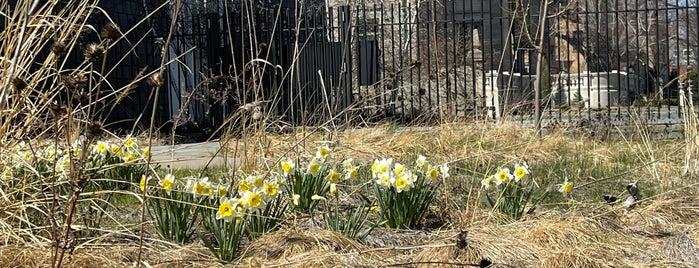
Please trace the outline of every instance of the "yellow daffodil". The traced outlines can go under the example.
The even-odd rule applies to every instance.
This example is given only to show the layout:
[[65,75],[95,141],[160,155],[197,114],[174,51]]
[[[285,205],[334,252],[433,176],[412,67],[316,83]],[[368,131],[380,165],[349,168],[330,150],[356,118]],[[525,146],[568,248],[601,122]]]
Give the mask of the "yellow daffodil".
[[33,160],[34,156],[32,152],[30,151],[25,151],[23,152],[22,153],[22,159],[27,162],[31,162]]
[[198,180],[194,180],[191,186],[191,192],[196,195],[212,195],[213,193],[213,188],[209,182],[208,181],[208,177],[204,177]]
[[260,175],[255,175],[257,176],[248,176],[246,179],[247,182],[256,188],[260,188],[263,186],[264,182],[264,177]]
[[374,213],[376,213],[380,212],[380,207],[378,206],[371,206],[369,210]]
[[208,196],[212,196],[213,194],[213,187],[211,183],[206,183],[204,186],[203,190],[203,194]]
[[134,149],[138,146],[135,139],[131,137],[127,137],[124,141],[124,147],[128,149]]
[[58,173],[68,173],[70,170],[71,161],[69,157],[67,156],[62,156],[57,162],[54,170]]
[[332,183],[336,183],[338,182],[340,178],[340,174],[337,172],[331,169],[328,174],[326,179]]
[[388,173],[384,173],[379,175],[376,181],[377,184],[384,187],[390,187],[391,185],[392,178],[390,174]]
[[427,169],[426,177],[429,179],[433,179],[433,180],[438,178],[439,176],[439,172],[438,168],[433,166],[429,166],[428,171]]
[[109,146],[106,142],[100,141],[98,141],[94,147],[93,149],[93,153],[100,155],[105,155],[108,151]]
[[271,197],[275,196],[278,192],[278,187],[276,183],[271,181],[269,181],[264,184],[264,192],[266,196]]
[[173,188],[175,180],[175,176],[171,174],[167,174],[163,179],[159,181],[160,186],[168,192],[166,193],[170,193],[170,192]]
[[507,167],[501,169],[496,173],[495,178],[501,182],[501,183],[505,183],[509,180],[513,178],[513,176],[510,172],[509,168],[505,168]]
[[316,158],[320,159],[325,161],[330,155],[331,151],[331,149],[327,146],[323,146],[319,147],[316,154]]
[[401,176],[396,178],[394,184],[395,188],[398,193],[409,190],[412,188],[415,179],[412,173],[408,171],[405,171]]
[[497,185],[497,180],[492,176],[490,176],[486,178],[482,180],[481,179],[481,184],[486,190],[495,185]]
[[330,186],[330,193],[337,197],[338,195],[337,184],[335,183],[331,183]]
[[529,169],[526,163],[525,163],[521,165],[517,164],[515,165],[514,176],[515,181],[519,182],[522,179],[527,175],[530,173]]
[[318,201],[323,200],[321,201],[326,201],[326,198],[318,195],[314,195],[310,198],[313,200]]
[[429,164],[425,156],[421,155],[420,154],[416,160],[416,167],[420,172],[424,172],[423,173],[428,171]]
[[150,149],[148,148],[144,148],[142,151],[142,155],[144,158],[148,158],[150,155]]
[[407,190],[408,184],[407,180],[404,179],[406,178],[400,177],[395,180],[395,186],[397,190],[399,193],[403,191]]
[[287,176],[292,173],[295,167],[295,163],[291,160],[289,159],[285,159],[281,161],[279,165],[282,172],[284,176]]
[[82,150],[79,145],[76,145],[72,147],[71,152],[72,150],[72,154],[74,157],[78,157],[81,156]]
[[404,165],[403,165],[399,163],[395,163],[394,167],[394,171],[396,176],[399,176],[406,170]]
[[51,148],[47,148],[44,152],[45,158],[51,161],[55,160],[57,157],[61,152],[61,151],[59,148],[58,151],[53,147],[49,147]]
[[119,155],[121,150],[121,148],[120,146],[115,144],[111,144],[110,147],[110,151],[112,155]]
[[3,173],[3,178],[4,180],[8,180],[12,178],[13,176],[12,170],[9,169],[5,169]]
[[139,183],[139,186],[142,191],[145,191],[148,183],[149,180],[150,182],[151,176],[149,176],[146,178],[145,174],[143,174]]
[[220,197],[224,197],[228,194],[228,190],[230,186],[229,184],[219,184],[217,187],[217,196]]
[[393,163],[393,159],[392,158],[388,158],[388,159],[375,160],[371,167],[372,171],[372,177],[375,178],[379,177],[382,174],[389,172]]
[[319,171],[320,172],[321,167],[321,163],[317,158],[313,158],[315,159],[312,159],[308,166],[307,171],[314,176],[318,175]]
[[241,194],[242,193],[253,190],[252,189],[252,185],[246,180],[241,180],[239,184],[238,190]]
[[235,217],[236,212],[237,200],[231,200],[225,197],[222,197],[220,203],[216,216],[216,219],[222,219],[227,222],[228,222]]
[[123,158],[122,156],[122,159],[123,161],[127,163],[131,162],[135,160],[136,160],[136,155],[131,153],[126,154]]
[[566,194],[571,192],[573,188],[573,184],[570,182],[569,182],[567,177],[566,177],[563,184],[561,184],[558,190],[560,192]]
[[358,171],[358,167],[353,167],[352,169],[346,170],[345,171],[345,179],[351,179],[357,176]]
[[300,199],[300,195],[296,194],[295,193],[292,197],[292,203],[296,206],[300,205],[299,204]]
[[261,206],[263,202],[263,198],[261,194],[257,191],[248,191],[247,193],[246,191],[242,197],[245,201],[246,208],[253,211],[259,209]]

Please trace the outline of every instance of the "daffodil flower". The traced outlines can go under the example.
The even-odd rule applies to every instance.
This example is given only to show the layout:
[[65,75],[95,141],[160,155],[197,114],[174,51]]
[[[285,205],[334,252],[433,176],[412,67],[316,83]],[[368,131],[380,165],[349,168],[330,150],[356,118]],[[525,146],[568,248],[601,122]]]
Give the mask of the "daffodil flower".
[[319,171],[320,173],[321,166],[321,162],[317,159],[319,158],[316,158],[312,159],[308,166],[307,171],[314,176],[318,175]]
[[320,159],[324,161],[330,156],[331,150],[328,146],[322,146],[320,147],[319,147],[316,154],[316,158]]
[[314,195],[310,198],[313,200],[318,201],[323,200],[321,201],[326,201],[326,198],[318,195]]
[[416,160],[416,167],[419,171],[424,173],[427,172],[429,165],[429,164],[424,155],[419,155],[417,159]]
[[236,199],[231,200],[225,197],[222,197],[218,209],[216,216],[216,219],[222,219],[227,222],[228,222],[236,216],[236,208],[238,203]]
[[247,191],[242,195],[241,199],[245,200],[244,201],[244,204],[247,209],[251,211],[255,211],[259,209],[262,205],[264,201],[263,196],[257,191]]
[[493,176],[490,176],[486,178],[482,180],[481,179],[481,184],[486,190],[495,185],[499,185],[496,183],[500,180],[496,180]]
[[443,165],[439,166],[440,171],[439,169],[440,174],[444,179],[449,177],[450,176],[449,171],[450,170],[448,164],[449,163],[444,163]]
[[326,178],[328,178],[326,179],[332,183],[336,183],[338,182],[340,178],[340,174],[337,172],[331,169],[328,174]]
[[517,164],[515,164],[514,177],[515,181],[518,182],[530,173],[528,166],[526,163],[521,164],[523,165]]
[[567,177],[566,177],[563,184],[561,184],[558,190],[560,192],[566,194],[571,192],[573,188],[573,184],[570,182],[569,182]]
[[228,194],[228,190],[230,186],[229,184],[219,184],[217,187],[217,196],[220,197],[224,197]]
[[143,174],[139,183],[139,188],[143,191],[145,191],[148,183],[152,177],[150,176],[146,177],[145,174]]
[[269,181],[264,184],[263,191],[267,197],[271,197],[275,196],[278,192],[278,186],[275,182],[271,181]]
[[500,183],[505,183],[513,178],[513,176],[510,172],[509,168],[505,167],[506,168],[502,168],[494,175],[497,180],[499,180]]
[[284,176],[287,176],[292,173],[295,167],[295,163],[291,160],[289,159],[285,159],[281,161],[280,160],[279,166]]
[[331,183],[330,186],[330,193],[334,195],[336,198],[338,195],[337,184],[335,183]]
[[296,206],[300,205],[299,204],[300,199],[300,195],[296,194],[295,193],[292,197],[292,203]]
[[171,174],[167,174],[162,180],[159,180],[159,185],[164,189],[165,189],[168,194],[170,193],[170,192],[173,188],[175,181],[175,176]]

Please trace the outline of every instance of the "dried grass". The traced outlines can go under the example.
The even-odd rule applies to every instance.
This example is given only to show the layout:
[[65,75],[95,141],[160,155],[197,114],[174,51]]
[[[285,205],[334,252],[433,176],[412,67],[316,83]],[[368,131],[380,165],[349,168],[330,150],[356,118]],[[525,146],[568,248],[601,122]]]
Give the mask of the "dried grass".
[[[639,209],[628,212],[614,208],[581,208],[567,212],[548,211],[537,218],[505,224],[489,216],[490,211],[479,211],[471,224],[455,224],[453,229],[437,231],[402,231],[380,229],[371,235],[367,243],[362,244],[334,232],[313,228],[297,228],[293,226],[264,236],[245,245],[239,258],[232,264],[220,264],[199,244],[183,246],[172,245],[161,241],[152,241],[144,253],[144,261],[153,267],[381,267],[392,265],[415,267],[447,267],[466,264],[478,264],[483,258],[492,261],[496,267],[696,267],[699,263],[699,251],[696,243],[699,233],[695,225],[697,221],[697,197],[676,199],[656,200]],[[132,265],[137,249],[136,243],[124,241],[120,243],[91,245],[76,249],[67,262],[67,267],[122,267]],[[46,267],[51,254],[47,245],[30,244],[21,246],[7,245],[0,247],[0,264],[4,267]],[[454,245],[456,235],[461,229],[468,230],[468,244],[463,250]]]

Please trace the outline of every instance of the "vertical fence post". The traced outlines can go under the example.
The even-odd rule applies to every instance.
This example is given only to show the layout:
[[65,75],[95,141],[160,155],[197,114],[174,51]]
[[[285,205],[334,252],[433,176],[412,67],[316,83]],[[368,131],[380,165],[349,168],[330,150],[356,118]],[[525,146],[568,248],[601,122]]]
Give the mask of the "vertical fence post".
[[[340,41],[342,65],[341,64],[340,75],[341,79],[338,84],[339,88],[338,91],[341,95],[341,107],[348,108],[352,101],[352,79],[351,75],[352,69],[351,64],[352,60],[351,45],[351,41],[350,6],[340,6],[338,9],[338,18],[340,29],[340,33],[341,37]],[[345,120],[348,120],[346,112],[345,114]]]
[[537,54],[537,66],[535,84],[534,86],[535,90],[535,124],[536,136],[539,137],[541,136],[541,107],[540,100],[542,68],[543,43],[545,36],[545,26],[547,14],[547,9],[548,3],[545,1],[543,1],[542,13],[540,13],[539,22],[539,30]]

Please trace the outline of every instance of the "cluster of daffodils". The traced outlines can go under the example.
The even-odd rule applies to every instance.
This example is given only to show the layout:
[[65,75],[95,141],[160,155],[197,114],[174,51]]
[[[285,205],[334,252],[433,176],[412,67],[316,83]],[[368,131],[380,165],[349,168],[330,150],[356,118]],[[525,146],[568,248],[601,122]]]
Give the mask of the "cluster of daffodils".
[[40,144],[31,144],[22,142],[15,146],[14,151],[2,174],[5,181],[11,178],[30,175],[24,173],[34,169],[33,175],[39,174],[46,176],[56,175],[59,180],[64,180],[68,178],[72,165],[81,164],[84,171],[89,171],[107,165],[117,165],[112,171],[117,172],[121,169],[128,169],[130,165],[119,165],[126,164],[139,165],[145,163],[145,159],[150,154],[147,149],[141,150],[134,138],[128,137],[122,142],[97,141],[93,144],[86,145],[86,139],[81,137],[69,146],[48,141]]
[[439,165],[436,166],[429,163],[424,156],[420,155],[416,160],[414,172],[408,167],[400,163],[396,162],[391,158],[385,159],[378,159],[374,161],[371,167],[372,177],[378,185],[385,189],[393,188],[398,193],[411,190],[419,176],[424,176],[427,180],[432,181],[441,178],[445,178],[449,177],[449,168],[447,164]]
[[320,199],[329,192],[336,197],[338,196],[338,186],[344,180],[348,180],[356,177],[359,169],[351,158],[346,159],[339,164],[333,161],[332,156],[332,149],[325,145],[317,148],[316,154],[306,161],[284,158],[279,162],[278,169],[279,174],[286,179],[287,183],[284,188],[290,199],[295,210],[300,211],[305,211],[312,210]]
[[[285,182],[284,176],[274,176],[268,179],[260,175],[249,175],[239,181],[235,198],[229,198],[225,196],[226,193],[219,188],[220,202],[218,210],[216,215],[216,219],[222,219],[227,222],[233,219],[242,219],[246,213],[253,213],[262,209],[266,204],[279,195],[280,189]],[[222,192],[224,195],[220,196]]]
[[480,181],[482,185],[485,189],[489,189],[493,187],[498,187],[503,184],[506,184],[512,181],[518,183],[528,175],[531,173],[527,164],[523,163],[524,164],[515,164],[514,171],[515,172],[511,172],[509,168],[506,167],[498,169],[496,173]]
[[[172,174],[166,174],[166,175],[158,179],[157,188],[163,190],[168,196],[174,191],[179,192],[186,192],[196,197],[207,198],[218,198],[227,196],[229,190],[230,184],[226,183],[219,183],[217,184],[210,182],[208,177],[204,177],[198,178],[190,177],[182,179],[178,179]],[[143,191],[150,189],[151,181],[154,181],[153,177],[142,175],[139,185],[139,188]]]

